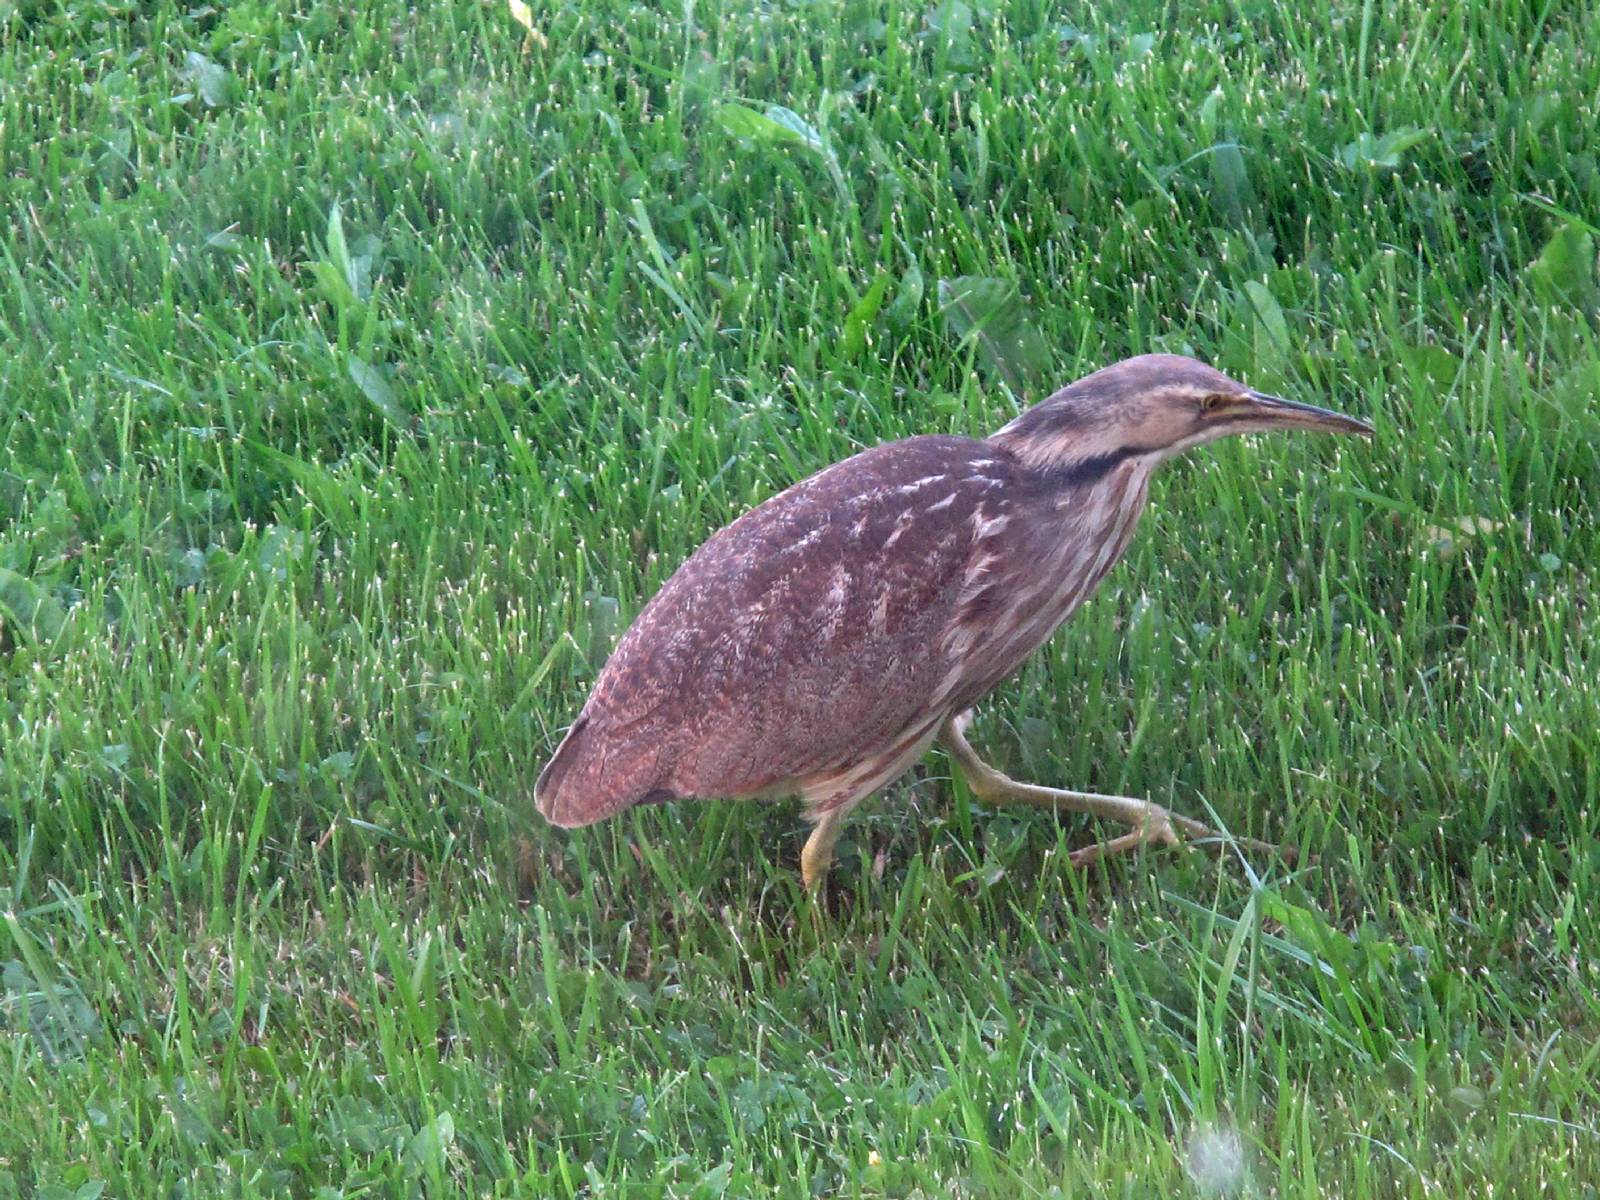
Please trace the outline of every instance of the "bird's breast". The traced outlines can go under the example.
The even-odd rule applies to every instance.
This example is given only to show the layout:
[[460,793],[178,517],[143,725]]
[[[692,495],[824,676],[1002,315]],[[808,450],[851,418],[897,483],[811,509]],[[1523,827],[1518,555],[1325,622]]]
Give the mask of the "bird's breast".
[[1129,543],[1147,496],[1150,464],[1132,459],[1088,486],[1052,491],[1044,489],[1018,494],[1001,503],[981,507],[974,513],[975,535],[961,596],[941,646],[949,666],[943,686],[954,708],[968,706],[1017,669],[1076,610],[1118,561]]

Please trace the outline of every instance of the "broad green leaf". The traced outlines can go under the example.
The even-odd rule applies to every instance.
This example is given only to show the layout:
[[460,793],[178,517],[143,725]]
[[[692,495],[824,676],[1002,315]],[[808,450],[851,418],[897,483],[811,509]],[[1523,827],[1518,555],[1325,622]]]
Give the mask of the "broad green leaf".
[[342,272],[346,268],[349,258],[348,249],[343,229],[341,206],[335,201],[330,208],[326,229],[326,245],[329,258]]
[[1048,347],[1028,319],[1027,307],[1013,284],[1001,278],[965,276],[939,280],[938,291],[941,308],[950,331],[959,338],[976,346],[982,359],[1001,374],[1015,393],[1024,392],[1028,378],[1042,373],[1049,365]]
[[769,106],[763,114],[739,104],[724,103],[718,111],[718,119],[725,129],[736,136],[771,145],[790,145],[803,148],[819,158],[827,171],[840,203],[849,201],[849,188],[836,155],[818,129],[792,110],[782,106]]
[[263,573],[279,580],[287,579],[291,567],[304,557],[309,547],[309,542],[305,534],[286,526],[274,523],[262,530],[258,543],[256,561],[258,566]]
[[343,273],[329,261],[319,260],[312,262],[308,265],[322,292],[338,308],[343,309],[353,307],[357,302]]
[[365,282],[352,257],[344,232],[340,206],[336,201],[330,208],[324,239],[324,257],[311,263],[310,267],[324,293],[337,307],[342,309],[354,307],[367,298]]
[[1565,223],[1547,241],[1538,258],[1527,268],[1527,276],[1540,300],[1548,305],[1565,305],[1586,309],[1594,305],[1597,298],[1596,263],[1596,243],[1594,235],[1575,223]]
[[724,129],[736,136],[772,143],[789,143],[808,144],[806,136],[796,129],[767,115],[742,105],[726,103],[718,111],[718,118]]
[[430,1172],[439,1173],[444,1171],[449,1150],[455,1139],[453,1116],[448,1112],[442,1112],[431,1121],[420,1127],[412,1138],[406,1152],[406,1163],[409,1174],[417,1175]]
[[1256,362],[1259,369],[1281,374],[1286,366],[1291,346],[1288,325],[1282,309],[1267,287],[1258,281],[1250,280],[1242,285],[1253,320],[1253,345]]
[[381,415],[398,429],[404,430],[407,426],[406,418],[391,386],[379,368],[352,355],[347,359],[347,372],[352,380]]
[[1255,199],[1245,158],[1239,146],[1231,141],[1214,146],[1210,155],[1210,196],[1217,208],[1234,228],[1243,229],[1249,227],[1249,209]]
[[813,150],[821,152],[825,149],[824,142],[818,130],[789,108],[775,105],[767,108],[765,116],[771,122],[793,133],[796,138]]
[[1355,954],[1355,947],[1350,938],[1329,924],[1321,915],[1310,909],[1288,902],[1275,892],[1263,892],[1263,916],[1280,925],[1283,939],[1314,955],[1322,969],[1339,973],[1347,971]]
[[889,274],[880,272],[861,299],[853,308],[846,318],[841,348],[844,359],[854,359],[865,349],[867,331],[877,317],[890,281]]
[[1413,127],[1403,127],[1379,137],[1364,131],[1353,141],[1342,147],[1339,153],[1339,160],[1347,169],[1356,170],[1394,169],[1401,165],[1406,151],[1431,136],[1428,131]]
[[1209,141],[1214,135],[1217,125],[1219,109],[1224,98],[1221,88],[1215,88],[1207,96],[1201,106],[1198,114],[1199,130],[1203,138]]
[[616,597],[590,592],[584,595],[583,619],[586,626],[587,656],[592,667],[597,670],[602,666],[610,654],[620,633],[620,602]]
[[1463,366],[1462,360],[1452,352],[1438,345],[1402,346],[1401,351],[1402,359],[1411,370],[1426,380],[1433,389],[1440,393],[1448,392],[1459,380]]
[[230,75],[226,69],[203,54],[193,50],[186,52],[184,76],[193,82],[206,106],[212,108],[223,107],[230,98]]
[[0,621],[23,632],[31,642],[52,642],[59,634],[66,618],[65,607],[46,589],[28,577],[0,566]]
[[713,1200],[726,1194],[733,1171],[733,1163],[726,1161],[706,1173],[697,1183],[692,1193],[693,1200]]
[[894,300],[887,309],[887,317],[893,326],[902,327],[908,325],[915,319],[925,294],[925,278],[919,268],[913,263],[902,275]]

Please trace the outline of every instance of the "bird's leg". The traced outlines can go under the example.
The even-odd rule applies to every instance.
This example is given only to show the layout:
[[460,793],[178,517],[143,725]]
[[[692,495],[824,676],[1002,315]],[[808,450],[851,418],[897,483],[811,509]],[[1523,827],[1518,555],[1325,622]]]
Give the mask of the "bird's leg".
[[832,860],[834,847],[849,807],[838,807],[824,812],[819,818],[803,848],[801,856],[801,872],[804,885],[808,891],[815,892],[825,877]]
[[[972,720],[970,709],[949,719],[941,729],[937,740],[957,764],[973,793],[985,802],[995,804],[1022,804],[1080,811],[1133,826],[1134,832],[1073,852],[1070,857],[1074,866],[1083,866],[1109,855],[1137,848],[1147,843],[1180,845],[1179,832],[1189,838],[1214,838],[1218,835],[1202,823],[1174,813],[1147,800],[1052,788],[1015,781],[982,760],[964,735]],[[1239,843],[1254,848],[1275,851],[1279,848],[1251,839],[1239,838]]]

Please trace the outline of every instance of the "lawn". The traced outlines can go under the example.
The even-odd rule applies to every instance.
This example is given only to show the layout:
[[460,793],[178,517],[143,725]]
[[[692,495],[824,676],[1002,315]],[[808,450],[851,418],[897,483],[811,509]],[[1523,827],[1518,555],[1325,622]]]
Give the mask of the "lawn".
[[[316,1196],[1591,1197],[1600,1176],[1600,280],[1600,22],[1588,4],[994,3],[325,3],[11,0],[0,14],[0,1197]],[[979,709],[974,742],[1016,776],[1139,795],[1302,850],[1292,867],[1259,853],[1154,852],[1074,872],[1065,853],[1098,835],[1091,821],[984,807],[937,756],[857,812],[819,904],[797,882],[803,825],[793,804],[659,806],[568,834],[536,816],[531,785],[623,627],[694,545],[745,508],[856,448],[916,432],[985,433],[1071,377],[1149,349],[1195,353],[1252,385],[1370,419],[1372,443],[1289,437],[1222,444],[1165,470],[1130,555],[1051,645]]]

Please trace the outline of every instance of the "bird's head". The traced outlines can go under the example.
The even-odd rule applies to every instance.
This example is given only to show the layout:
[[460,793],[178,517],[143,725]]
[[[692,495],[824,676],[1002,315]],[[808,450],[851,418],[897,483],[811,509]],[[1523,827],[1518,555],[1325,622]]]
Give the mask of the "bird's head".
[[1068,469],[1081,464],[1107,464],[1147,455],[1158,461],[1227,435],[1294,429],[1372,435],[1370,425],[1330,410],[1285,400],[1253,389],[1190,357],[1153,353],[1127,359],[1078,380],[1021,414],[991,438],[1037,469]]

